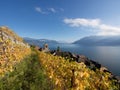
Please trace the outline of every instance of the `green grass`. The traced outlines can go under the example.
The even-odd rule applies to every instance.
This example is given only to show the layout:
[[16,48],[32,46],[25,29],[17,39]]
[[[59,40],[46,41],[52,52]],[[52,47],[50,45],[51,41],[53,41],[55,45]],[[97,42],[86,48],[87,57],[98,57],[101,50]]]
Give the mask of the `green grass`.
[[5,77],[1,78],[0,79],[0,90],[53,90],[52,83],[44,73],[44,70],[41,65],[39,61],[37,53],[34,50],[32,55],[25,58],[25,60],[24,60],[18,64],[17,63],[14,67],[14,71],[12,72],[10,72],[6,73]]

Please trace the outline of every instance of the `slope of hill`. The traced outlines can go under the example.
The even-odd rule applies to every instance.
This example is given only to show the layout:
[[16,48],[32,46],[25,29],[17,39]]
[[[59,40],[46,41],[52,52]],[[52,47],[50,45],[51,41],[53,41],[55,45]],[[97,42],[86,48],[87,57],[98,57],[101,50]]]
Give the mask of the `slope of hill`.
[[13,70],[13,66],[17,63],[21,61],[24,57],[30,54],[30,46],[27,44],[23,43],[23,39],[21,38],[11,30],[7,27],[0,27],[0,76],[4,76],[5,73],[9,71],[12,71]]
[[[116,80],[110,77],[112,76],[111,74],[107,72],[103,72],[103,71],[97,69],[96,71],[90,70],[92,69],[87,68],[85,64],[81,62],[81,63],[74,62],[70,62],[69,59],[65,59],[61,57],[50,55],[52,54],[48,54],[41,52],[39,52],[39,56],[40,60],[39,58],[41,64],[44,68],[46,72],[46,73],[48,76],[53,82],[55,90],[117,90],[119,89],[119,85],[116,81]],[[116,85],[114,84],[116,83]]]
[[74,42],[74,44],[87,45],[92,45],[105,46],[116,46],[120,45],[120,36],[88,36],[90,37],[85,37],[81,39]]
[[119,84],[116,79],[111,78],[111,74],[110,73],[101,71],[97,69],[98,70],[94,71],[86,67],[87,66],[83,63],[71,62],[70,63],[68,58],[67,60],[62,57],[57,56],[53,56],[53,55],[37,51],[33,49],[32,51],[32,55],[16,65],[15,64],[15,68],[13,72],[9,73],[9,76],[6,76],[2,79],[0,79],[0,89],[3,90],[15,90],[19,89],[24,90],[118,90],[120,89]]

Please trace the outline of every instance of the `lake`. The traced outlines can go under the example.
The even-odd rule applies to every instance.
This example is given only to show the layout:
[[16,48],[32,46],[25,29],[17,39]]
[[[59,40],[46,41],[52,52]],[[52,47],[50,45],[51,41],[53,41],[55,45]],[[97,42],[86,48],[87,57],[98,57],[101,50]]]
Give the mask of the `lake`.
[[82,46],[74,44],[53,44],[55,45],[51,44],[50,43],[49,48],[52,50],[54,50],[59,46],[62,51],[69,51],[76,54],[80,54],[84,55],[93,60],[99,63],[108,68],[108,70],[112,72],[113,74],[118,75],[120,76],[120,46]]

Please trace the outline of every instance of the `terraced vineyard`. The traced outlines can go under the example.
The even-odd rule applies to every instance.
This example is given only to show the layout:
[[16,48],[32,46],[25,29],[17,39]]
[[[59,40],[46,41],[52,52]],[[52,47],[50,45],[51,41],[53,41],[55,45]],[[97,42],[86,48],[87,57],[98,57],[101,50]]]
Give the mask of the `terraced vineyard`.
[[17,63],[19,63],[22,59],[23,61],[23,58],[31,53],[31,51],[29,45],[24,43],[23,42],[22,38],[21,38],[18,36],[12,31],[8,28],[6,27],[0,27],[0,76],[4,76],[5,74],[6,73],[10,71],[13,71],[13,66]]
[[70,60],[65,60],[64,58],[56,56],[50,55],[52,54],[48,54],[41,52],[39,54],[40,62],[45,69],[46,73],[50,79],[54,81],[54,86],[55,84],[54,89],[57,90],[119,90],[119,84],[115,84],[115,80],[111,80],[109,79],[111,75],[108,73],[102,72],[99,70],[94,71],[86,67],[87,66],[83,63],[71,62],[68,61]]
[[83,63],[79,63],[72,61],[71,61],[68,59],[64,59],[63,57],[57,56],[53,56],[52,54],[41,52],[32,47],[31,47],[23,42],[22,38],[19,37],[6,27],[1,27],[0,30],[0,56],[0,90],[120,90],[120,86],[117,82],[116,79],[111,78],[111,77],[110,73],[104,72],[97,69],[98,70],[94,71],[86,67],[87,66]]

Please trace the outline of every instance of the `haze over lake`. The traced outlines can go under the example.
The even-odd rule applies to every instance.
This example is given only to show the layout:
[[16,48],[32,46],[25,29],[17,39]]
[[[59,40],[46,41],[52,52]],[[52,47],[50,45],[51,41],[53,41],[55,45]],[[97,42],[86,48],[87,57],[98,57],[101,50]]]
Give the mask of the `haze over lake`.
[[99,63],[108,68],[108,70],[110,70],[113,74],[118,75],[120,76],[120,68],[119,70],[120,66],[120,46],[82,46],[75,44],[53,44],[55,45],[51,44],[50,43],[49,48],[52,50],[54,50],[59,46],[62,51],[69,51],[76,54],[80,54],[84,55],[93,60]]

